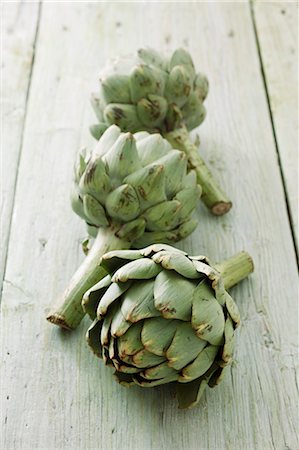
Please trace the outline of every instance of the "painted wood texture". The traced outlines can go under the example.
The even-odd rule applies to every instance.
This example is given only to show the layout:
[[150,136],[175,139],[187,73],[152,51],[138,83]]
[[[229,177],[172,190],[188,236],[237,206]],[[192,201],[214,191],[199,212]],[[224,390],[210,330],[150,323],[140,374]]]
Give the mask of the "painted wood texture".
[[287,195],[296,243],[298,250],[298,163],[298,44],[298,2],[275,2],[267,3],[258,1],[253,4],[262,60],[266,79],[278,148]]
[[31,71],[33,60],[35,39],[38,22],[38,3],[25,4],[19,1],[13,3],[1,4],[2,21],[1,26],[2,47],[3,51],[1,55],[1,75],[2,79],[1,100],[2,123],[1,138],[1,169],[2,175],[1,179],[0,220],[1,228],[0,251],[0,289],[1,289],[7,253],[8,240],[10,229],[10,218],[12,214],[18,166],[22,146],[23,130],[27,101],[27,96],[30,84]]
[[[295,255],[261,71],[249,5],[245,3],[153,3],[149,5],[130,3],[60,3],[47,3],[42,5],[34,67],[30,89],[3,292],[1,316],[1,333],[3,355],[1,391],[2,399],[2,448],[8,450],[55,449],[80,450],[111,449],[138,450],[222,449],[239,450],[297,449],[296,366],[297,324],[297,272]],[[73,161],[78,148],[84,143],[91,143],[87,128],[93,116],[87,97],[96,82],[98,70],[109,55],[132,51],[144,44],[164,50],[185,46],[192,52],[197,67],[208,75],[211,87],[207,101],[208,117],[199,130],[202,154],[234,201],[234,207],[227,217],[214,218],[200,204],[197,214],[200,224],[195,233],[179,246],[194,254],[207,254],[216,261],[244,248],[251,253],[255,262],[255,274],[232,291],[242,315],[233,367],[221,386],[206,392],[199,407],[191,411],[179,411],[170,386],[154,389],[124,388],[114,382],[111,371],[103,366],[89,351],[84,339],[88,319],[73,333],[62,332],[45,321],[51,303],[63,289],[83,257],[79,244],[85,233],[83,223],[70,211],[69,198]]]

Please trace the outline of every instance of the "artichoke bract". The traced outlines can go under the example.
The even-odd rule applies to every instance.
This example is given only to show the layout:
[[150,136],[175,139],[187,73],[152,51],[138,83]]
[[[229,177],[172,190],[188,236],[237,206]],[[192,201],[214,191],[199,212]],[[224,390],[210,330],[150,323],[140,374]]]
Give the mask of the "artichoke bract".
[[196,73],[192,59],[189,53],[183,49],[176,50],[170,58],[165,58],[153,49],[140,49],[136,56],[116,59],[110,62],[100,76],[101,92],[92,96],[92,103],[99,123],[90,127],[93,136],[98,139],[106,128],[112,124],[116,124],[124,131],[136,132],[144,130],[153,133],[159,132],[175,147],[187,153],[189,168],[196,170],[198,182],[203,188],[202,200],[214,214],[219,215],[226,213],[231,207],[231,202],[218,186],[211,173],[199,155],[197,148],[190,140],[188,132],[201,124],[205,117],[206,110],[203,104],[208,92],[208,81],[204,74]]
[[113,125],[104,133],[92,153],[81,153],[75,168],[75,176],[72,203],[73,210],[86,222],[89,233],[95,240],[85,260],[72,279],[60,302],[57,310],[48,317],[49,321],[66,328],[75,328],[80,322],[84,315],[81,305],[83,294],[106,273],[100,265],[102,255],[110,250],[127,249],[133,246],[137,248],[157,242],[176,242],[190,234],[195,228],[198,222],[191,217],[197,204],[200,188],[197,184],[195,171],[187,171],[187,158],[183,152],[173,149],[169,143],[158,134],[139,133],[134,136],[130,133],[122,133],[118,127]]
[[114,367],[116,377],[120,384],[127,386],[133,384],[143,387],[151,387],[172,382],[176,383],[179,408],[188,408],[197,404],[206,386],[212,387],[218,384],[223,376],[224,370],[232,361],[235,331],[240,321],[240,317],[237,306],[226,290],[253,272],[253,261],[246,252],[242,252],[218,264],[213,264],[204,256],[189,256],[184,252],[165,244],[156,244],[140,250],[114,251],[105,254],[102,259],[102,264],[109,274],[86,292],[83,299],[83,307],[94,321],[87,333],[87,340],[94,353],[103,359],[107,365]]

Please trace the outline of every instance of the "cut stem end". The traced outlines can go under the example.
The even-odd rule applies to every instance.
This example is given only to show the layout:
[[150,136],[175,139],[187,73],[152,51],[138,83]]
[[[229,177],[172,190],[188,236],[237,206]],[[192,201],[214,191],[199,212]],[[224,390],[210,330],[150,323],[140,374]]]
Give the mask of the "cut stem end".
[[215,268],[221,275],[224,283],[225,289],[229,289],[238,283],[245,278],[254,271],[254,265],[253,261],[251,257],[248,253],[243,251],[219,263],[214,266]]

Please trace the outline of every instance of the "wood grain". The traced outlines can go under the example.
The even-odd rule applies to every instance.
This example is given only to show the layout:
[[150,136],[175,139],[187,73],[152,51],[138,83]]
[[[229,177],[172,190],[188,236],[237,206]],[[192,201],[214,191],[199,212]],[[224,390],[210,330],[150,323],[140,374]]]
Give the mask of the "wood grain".
[[1,227],[0,250],[0,292],[2,288],[2,283],[6,260],[11,218],[13,207],[18,165],[21,151],[24,121],[26,110],[28,92],[30,84],[31,71],[34,54],[34,45],[38,21],[38,13],[39,7],[38,3],[24,4],[20,1],[12,3],[1,3],[1,10],[2,21],[1,26],[2,49],[1,56],[1,110],[2,114],[1,145],[1,170],[0,221]]
[[298,252],[298,205],[299,201],[298,186],[298,167],[299,163],[298,156],[298,2],[275,2],[267,3],[258,0],[253,5],[258,37],[271,108],[278,148],[290,211],[291,220]]
[[[272,130],[261,72],[249,4],[219,3],[153,3],[147,5],[132,3],[75,3],[43,4],[28,106],[3,294],[1,321],[4,378],[1,385],[3,425],[2,448],[8,450],[51,449],[84,450],[109,449],[179,450],[183,449],[240,450],[297,449],[296,367],[297,323],[297,277],[296,262]],[[255,262],[255,274],[232,291],[242,315],[234,363],[228,376],[219,387],[207,391],[199,407],[191,411],[179,412],[170,387],[149,390],[137,388],[125,389],[116,384],[109,369],[105,368],[88,350],[84,338],[87,320],[73,333],[62,332],[45,321],[50,304],[62,290],[83,257],[79,247],[80,239],[85,236],[84,226],[71,211],[68,198],[74,157],[79,146],[90,139],[86,129],[93,117],[87,98],[97,78],[97,71],[109,55],[132,51],[145,43],[165,51],[182,45],[190,49],[197,67],[208,74],[211,88],[207,101],[208,116],[200,130],[202,154],[234,201],[234,208],[226,217],[214,218],[200,204],[197,211],[200,224],[195,233],[179,246],[194,254],[207,254],[216,260],[243,249],[251,253]]]

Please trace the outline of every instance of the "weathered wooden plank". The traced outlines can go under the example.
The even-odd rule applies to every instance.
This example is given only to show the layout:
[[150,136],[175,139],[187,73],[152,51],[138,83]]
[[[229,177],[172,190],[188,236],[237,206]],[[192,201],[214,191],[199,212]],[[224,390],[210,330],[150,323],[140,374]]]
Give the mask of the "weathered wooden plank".
[[[17,189],[3,297],[1,326],[5,379],[2,383],[3,407],[3,449],[143,449],[147,450],[190,449],[228,449],[232,450],[298,448],[295,369],[297,276],[294,251],[287,214],[249,8],[246,4],[224,3],[199,4],[151,3],[145,13],[144,4],[136,4],[62,3],[43,6]],[[235,362],[228,377],[220,387],[207,391],[200,406],[193,411],[179,412],[168,388],[126,390],[115,383],[110,372],[88,350],[84,340],[85,323],[73,334],[64,333],[46,323],[45,318],[50,303],[63,288],[82,258],[78,242],[84,235],[84,226],[71,212],[68,201],[73,159],[78,145],[88,140],[86,127],[92,116],[86,97],[96,77],[96,72],[110,53],[128,52],[145,43],[166,50],[181,45],[189,47],[199,68],[208,74],[212,88],[207,101],[208,117],[201,129],[202,153],[234,200],[234,208],[229,215],[221,218],[212,217],[201,205],[198,209],[201,223],[197,231],[181,246],[195,254],[207,253],[214,259],[227,256],[238,250],[247,249],[255,259],[256,274],[233,290],[244,321],[239,333]]]
[[298,250],[298,163],[298,42],[298,2],[269,2],[257,1],[253,3],[254,13],[263,66],[269,97],[280,159],[285,183],[293,229]]
[[13,3],[1,2],[1,13],[2,17],[1,30],[2,43],[1,68],[2,85],[1,90],[2,129],[1,146],[1,170],[3,175],[1,180],[0,211],[1,234],[0,245],[0,291],[1,291],[7,253],[8,240],[14,199],[17,171],[22,143],[22,136],[28,91],[30,84],[31,71],[34,54],[34,44],[38,21],[38,13],[39,7],[38,3],[24,3],[17,1]]

